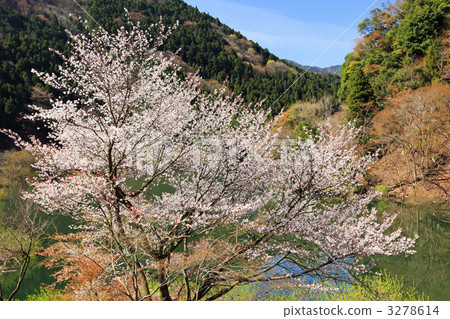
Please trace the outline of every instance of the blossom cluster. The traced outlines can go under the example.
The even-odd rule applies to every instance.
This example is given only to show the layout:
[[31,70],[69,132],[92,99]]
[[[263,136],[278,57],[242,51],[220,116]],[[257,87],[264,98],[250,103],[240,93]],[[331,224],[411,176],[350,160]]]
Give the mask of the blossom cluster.
[[[362,184],[362,175],[373,159],[371,155],[359,156],[354,142],[357,132],[354,128],[322,128],[318,139],[310,138],[301,143],[278,139],[272,121],[267,120],[269,110],[262,110],[257,106],[245,106],[240,98],[228,95],[225,88],[209,94],[200,91],[201,80],[197,74],[179,75],[180,70],[174,62],[175,55],[157,51],[167,35],[161,25],[157,35],[129,23],[112,35],[101,28],[90,37],[81,34],[72,36],[73,53],[60,68],[59,74],[38,74],[45,83],[74,98],[53,100],[50,109],[33,106],[35,112],[30,118],[42,120],[50,127],[52,143],[42,144],[35,139],[25,142],[9,131],[19,145],[36,156],[39,176],[31,181],[32,189],[23,195],[39,204],[48,213],[66,214],[76,219],[86,230],[108,238],[108,243],[116,243],[109,249],[130,268],[136,269],[136,259],[143,258],[139,265],[158,265],[159,278],[167,278],[171,254],[188,238],[194,239],[213,233],[236,233],[235,242],[220,259],[215,254],[215,282],[210,278],[211,270],[206,271],[208,284],[233,279],[232,260],[242,258],[263,263],[283,254],[307,269],[326,270],[331,261],[335,263],[353,256],[366,256],[410,252],[415,240],[402,237],[400,230],[387,233],[395,217],[387,216],[378,224],[376,211],[367,209],[375,193],[357,194],[354,189]],[[150,191],[158,184],[168,184],[172,190],[157,196]],[[250,274],[255,279],[260,273]]]

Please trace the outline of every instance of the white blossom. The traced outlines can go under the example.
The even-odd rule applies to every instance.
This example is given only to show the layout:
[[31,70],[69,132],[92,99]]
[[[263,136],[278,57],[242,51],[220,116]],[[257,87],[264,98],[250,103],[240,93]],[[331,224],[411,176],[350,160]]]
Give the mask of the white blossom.
[[[36,156],[39,176],[31,180],[32,190],[24,193],[25,197],[38,203],[48,212],[72,216],[88,230],[109,238],[129,268],[132,260],[142,258],[140,265],[159,265],[162,280],[181,273],[170,274],[161,261],[170,263],[170,256],[185,239],[206,236],[212,231],[237,232],[234,243],[231,235],[222,238],[233,246],[216,259],[213,282],[211,278],[212,269],[205,270],[204,283],[230,285],[234,282],[257,281],[266,262],[281,255],[300,266],[301,271],[289,275],[294,278],[310,271],[334,274],[331,265],[347,261],[349,257],[412,253],[413,239],[401,237],[401,230],[388,233],[395,216],[384,216],[384,221],[378,222],[376,210],[367,208],[375,193],[356,194],[355,189],[363,182],[362,175],[373,159],[371,155],[359,156],[354,143],[356,132],[354,128],[342,128],[333,133],[331,129],[324,127],[317,141],[312,138],[300,143],[278,140],[271,121],[266,120],[270,111],[243,105],[240,99],[227,95],[225,89],[206,95],[200,92],[200,79],[197,74],[187,74],[184,80],[178,76],[174,56],[157,50],[168,33],[151,34],[129,23],[113,35],[100,28],[93,36],[71,35],[73,48],[71,57],[65,59],[58,75],[37,73],[44,82],[75,98],[53,100],[50,110],[33,105],[35,112],[30,118],[42,120],[50,127],[52,143],[43,144],[35,139],[25,142],[12,132],[7,132],[18,144]],[[242,258],[254,261],[254,272],[247,271],[245,277],[231,266],[232,262]],[[173,186],[174,191],[151,197],[146,190],[159,182]],[[347,265],[354,270],[360,269],[355,260]],[[217,251],[225,244],[216,242]]]

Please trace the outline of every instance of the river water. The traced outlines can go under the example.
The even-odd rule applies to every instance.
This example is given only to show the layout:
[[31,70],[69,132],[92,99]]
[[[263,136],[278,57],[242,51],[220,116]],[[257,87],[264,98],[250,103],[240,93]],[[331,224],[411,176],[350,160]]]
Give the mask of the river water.
[[405,257],[400,255],[396,256],[383,256],[378,258],[377,266],[381,268],[387,269],[390,274],[403,278],[406,286],[417,286],[417,291],[425,293],[432,300],[450,300],[450,207],[438,206],[407,206],[397,203],[378,203],[382,205],[387,206],[386,210],[393,213],[398,211],[398,216],[393,226],[394,228],[402,227],[404,234],[413,237],[415,233],[420,234],[415,246],[416,254]]
[[[382,256],[377,258],[377,267],[387,270],[390,274],[403,279],[406,286],[415,286],[419,292],[423,293],[432,300],[450,300],[450,207],[436,206],[406,206],[399,203],[389,202],[379,202],[377,206],[391,213],[397,212],[398,216],[392,228],[402,227],[405,235],[411,237],[418,232],[419,236],[415,248],[417,252],[415,255]],[[43,267],[35,266],[27,275],[22,287],[16,296],[17,299],[24,300],[28,294],[37,292],[42,283],[50,284],[52,280],[51,276],[52,271]],[[61,232],[69,231],[68,225],[70,221],[66,218],[57,218],[54,225]],[[14,277],[2,278],[2,284],[5,291],[13,289]]]

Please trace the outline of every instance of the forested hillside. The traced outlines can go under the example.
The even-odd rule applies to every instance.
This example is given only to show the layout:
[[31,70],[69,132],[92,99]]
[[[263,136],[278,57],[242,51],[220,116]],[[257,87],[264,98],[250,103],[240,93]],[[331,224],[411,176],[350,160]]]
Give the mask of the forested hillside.
[[365,141],[369,146],[382,149],[381,159],[375,166],[368,180],[375,185],[381,185],[383,190],[398,197],[409,197],[414,201],[440,201],[448,199],[450,191],[449,169],[450,121],[450,91],[449,87],[450,75],[449,57],[450,53],[449,24],[450,2],[439,0],[404,0],[373,10],[370,17],[364,20],[358,27],[362,36],[358,41],[352,53],[347,56],[341,72],[342,83],[338,94],[341,100],[348,104],[348,116],[365,128]]
[[[21,114],[27,111],[26,105],[32,102],[45,102],[49,95],[35,75],[31,74],[31,69],[42,71],[56,71],[58,66],[61,62],[59,58],[47,48],[51,47],[64,52],[68,48],[65,44],[67,40],[66,34],[54,16],[50,16],[45,20],[36,16],[29,18],[4,6],[0,6],[0,126],[26,133],[30,133],[33,129],[30,124],[20,120]],[[2,135],[0,141],[6,143]]]
[[[169,0],[165,1],[97,0],[90,0],[85,2],[89,13],[104,27],[109,30],[113,30],[121,24],[124,17],[123,7],[134,13],[134,18],[140,21],[144,27],[159,20],[161,16],[164,25],[172,25],[179,21],[180,25],[167,40],[164,48],[173,52],[181,48],[178,55],[194,69],[200,68],[200,75],[204,78],[217,80],[220,84],[228,78],[227,85],[238,94],[243,94],[247,103],[256,102],[266,98],[265,106],[270,106],[293,81],[301,70],[293,66],[283,63],[266,49],[261,48],[258,44],[246,39],[238,32],[231,29],[216,19],[180,1]],[[296,84],[290,93],[286,95],[273,106],[273,114],[277,114],[281,109],[299,100],[319,99],[324,93],[335,94],[339,85],[338,78],[331,75],[307,73]],[[90,22],[94,28],[94,22]]]
[[[261,48],[258,44],[246,39],[238,32],[231,29],[216,19],[180,1],[87,0],[79,1],[96,21],[108,30],[113,31],[123,24],[125,16],[124,8],[128,9],[133,19],[145,27],[160,20],[169,27],[179,21],[179,26],[166,41],[162,49],[177,53],[186,72],[199,69],[200,74],[205,80],[205,88],[210,89],[218,88],[225,80],[227,86],[234,92],[243,96],[246,103],[254,103],[265,99],[265,107],[271,106],[275,101],[303,70],[280,60],[266,49]],[[2,0],[0,8],[0,59],[2,66],[0,81],[0,125],[24,133],[36,130],[21,120],[22,113],[27,112],[26,104],[35,103],[45,103],[50,96],[32,73],[31,69],[54,72],[61,61],[47,48],[52,48],[68,52],[67,38],[63,29],[68,28],[76,32],[80,29],[75,19],[69,16],[70,9],[78,15],[83,12],[73,4],[66,1],[46,0],[33,1],[27,0]],[[309,71],[294,86],[291,90],[272,106],[272,113],[276,114],[298,100],[315,100],[326,94],[335,96],[339,86],[339,77],[328,74],[317,74]],[[92,19],[88,19],[91,28],[97,28],[96,23]],[[7,142],[2,139],[2,146]]]
[[357,118],[367,117],[373,114],[377,107],[382,107],[388,98],[394,96],[403,90],[414,89],[427,85],[434,81],[450,81],[450,71],[448,63],[449,33],[448,17],[450,10],[450,2],[438,0],[406,0],[386,5],[382,8],[373,10],[370,17],[364,20],[359,26],[359,31],[362,36],[358,41],[353,52],[346,56],[346,60],[342,67],[342,83],[339,93],[340,99],[348,103],[352,115]]

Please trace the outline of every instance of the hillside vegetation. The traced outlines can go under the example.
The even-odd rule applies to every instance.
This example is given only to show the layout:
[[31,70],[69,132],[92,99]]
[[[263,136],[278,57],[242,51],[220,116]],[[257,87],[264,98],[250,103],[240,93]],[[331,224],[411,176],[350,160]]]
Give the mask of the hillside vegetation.
[[338,94],[340,99],[348,105],[348,117],[364,127],[366,145],[377,148],[381,147],[383,157],[374,167],[368,181],[397,197],[405,197],[412,201],[447,201],[450,190],[449,179],[449,146],[450,118],[449,114],[450,92],[449,88],[450,72],[449,59],[450,53],[449,24],[450,2],[438,0],[406,0],[386,5],[382,8],[373,10],[370,17],[364,20],[358,27],[362,37],[358,41],[353,52],[348,55],[342,67],[342,82]]
[[[94,20],[87,19],[91,28],[97,28],[96,22],[112,32],[125,23],[124,7],[129,10],[131,18],[146,27],[160,20],[167,26],[179,24],[162,48],[169,54],[177,53],[177,61],[186,73],[198,71],[203,78],[203,88],[207,90],[217,89],[224,81],[230,90],[243,97],[246,104],[253,104],[264,100],[263,107],[272,107],[272,115],[285,111],[278,125],[283,126],[282,135],[304,138],[308,134],[317,132],[318,123],[325,121],[340,108],[338,99],[346,105],[346,117],[362,127],[361,141],[370,149],[381,148],[381,158],[367,179],[370,184],[379,186],[390,194],[415,198],[419,194],[437,201],[446,200],[449,189],[448,171],[449,145],[448,83],[450,79],[449,54],[449,0],[407,0],[395,2],[374,10],[359,26],[361,37],[341,68],[341,84],[338,76],[324,73],[306,72],[290,90],[278,100],[280,96],[303,71],[299,65],[280,59],[254,42],[212,17],[181,1],[85,0],[79,2]],[[79,33],[79,22],[68,14],[84,15],[80,7],[68,0],[0,0],[0,126],[12,129],[23,136],[34,134],[44,138],[46,129],[22,120],[23,115],[29,112],[27,105],[31,103],[50,106],[49,98],[60,93],[45,86],[31,72],[31,68],[47,72],[56,72],[61,60],[47,48],[54,48],[67,54],[69,50],[65,28]],[[4,136],[0,136],[0,145],[4,150],[12,145]],[[342,116],[334,116],[333,121],[342,123]]]
[[[113,30],[123,23],[125,6],[131,12],[135,12],[135,17],[144,27],[161,19],[164,25],[174,25],[178,20],[180,25],[166,41],[164,48],[172,52],[178,51],[180,58],[195,69],[200,68],[200,75],[206,79],[213,79],[222,84],[227,79],[227,86],[237,94],[243,94],[245,103],[255,103],[265,99],[264,107],[272,106],[273,115],[278,114],[280,110],[299,100],[319,99],[325,93],[335,95],[339,86],[339,78],[329,74],[323,74],[307,73],[295,84],[291,91],[273,105],[276,100],[295,79],[301,70],[292,65],[281,63],[278,58],[252,41],[248,40],[238,32],[221,23],[218,19],[180,1],[169,0],[165,1],[91,0],[86,2],[86,7],[95,20],[108,30]],[[280,62],[277,67],[270,66],[272,62]]]
[[[62,63],[57,55],[47,49],[50,47],[65,52],[69,48],[65,45],[67,38],[63,28],[58,22],[55,16],[50,16],[44,20],[38,16],[26,17],[7,7],[0,6],[0,127],[7,128],[27,134],[36,132],[36,126],[20,120],[22,114],[28,111],[26,106],[33,101],[39,103],[48,103],[49,93],[35,75],[31,73],[31,69],[42,71],[57,72],[57,66]],[[0,146],[8,145],[4,136],[0,134]]]
[[[181,1],[88,0],[79,2],[91,16],[107,30],[113,31],[124,23],[125,15],[124,8],[128,9],[133,20],[140,22],[143,27],[147,27],[161,19],[166,26],[175,25],[178,20],[179,25],[165,43],[163,50],[177,53],[179,62],[187,73],[198,70],[204,80],[205,89],[215,89],[225,82],[229,89],[244,97],[244,101],[249,104],[265,100],[263,107],[272,106],[272,114],[276,115],[283,109],[300,100],[308,101],[318,99],[325,94],[336,96],[339,85],[339,78],[333,75],[308,72],[280,100],[275,101],[302,71],[297,67],[281,60],[254,42],[243,37],[240,33],[229,28],[218,20]],[[38,133],[36,126],[22,120],[22,115],[28,112],[27,105],[33,103],[48,103],[51,94],[59,94],[41,84],[31,72],[33,68],[40,71],[53,72],[57,71],[56,66],[61,63],[55,54],[47,49],[52,48],[68,53],[67,37],[64,31],[65,27],[76,33],[81,29],[76,19],[68,14],[82,15],[83,11],[71,1],[39,0],[0,0],[0,126],[12,129],[25,135]],[[10,145],[2,135],[0,142],[3,149]],[[90,28],[97,28],[96,22],[88,18]]]

